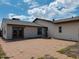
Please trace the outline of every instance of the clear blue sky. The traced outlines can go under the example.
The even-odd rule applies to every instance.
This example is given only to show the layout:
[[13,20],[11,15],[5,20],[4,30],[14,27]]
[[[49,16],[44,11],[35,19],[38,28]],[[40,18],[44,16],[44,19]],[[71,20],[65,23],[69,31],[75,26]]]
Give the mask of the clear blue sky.
[[38,18],[42,18],[49,19],[50,20],[54,18],[54,19],[58,19],[72,17],[72,16],[76,17],[74,16],[79,16],[79,0],[0,0],[0,23],[3,17],[5,18],[6,17],[11,18],[16,17],[17,18],[21,18],[23,20],[29,21],[33,21],[34,19],[38,17]]

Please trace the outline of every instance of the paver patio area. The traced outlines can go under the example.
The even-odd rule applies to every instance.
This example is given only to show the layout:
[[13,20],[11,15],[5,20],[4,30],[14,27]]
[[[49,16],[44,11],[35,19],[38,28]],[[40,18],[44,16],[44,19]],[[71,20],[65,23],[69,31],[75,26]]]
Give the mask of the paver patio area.
[[71,58],[66,56],[66,55],[58,53],[57,51],[68,46],[73,45],[77,42],[66,41],[53,39],[32,39],[17,41],[9,42],[3,41],[1,38],[0,40],[0,44],[1,44],[4,51],[7,55],[8,57],[9,55],[10,59],[30,59],[31,57],[35,57],[35,58],[46,55],[47,54],[51,55],[52,56],[57,57],[59,59],[73,59]]

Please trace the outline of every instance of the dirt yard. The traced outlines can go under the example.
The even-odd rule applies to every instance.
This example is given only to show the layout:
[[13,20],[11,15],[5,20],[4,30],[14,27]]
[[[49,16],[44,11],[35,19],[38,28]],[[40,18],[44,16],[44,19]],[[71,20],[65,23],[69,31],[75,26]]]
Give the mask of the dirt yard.
[[39,57],[43,56],[47,54],[55,57],[59,59],[72,59],[72,58],[65,56],[67,55],[61,54],[58,52],[57,51],[68,46],[73,45],[77,42],[67,41],[52,39],[32,39],[17,41],[10,42],[2,41],[4,40],[0,39],[0,44],[1,44],[4,51],[7,55],[8,57],[9,55],[10,59],[30,59],[31,57],[35,57],[35,59],[38,57]]

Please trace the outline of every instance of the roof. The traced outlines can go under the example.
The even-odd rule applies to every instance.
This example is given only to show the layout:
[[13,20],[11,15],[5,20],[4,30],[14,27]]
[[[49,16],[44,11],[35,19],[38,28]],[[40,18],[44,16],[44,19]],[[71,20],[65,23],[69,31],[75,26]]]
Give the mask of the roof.
[[67,19],[54,20],[52,21],[43,19],[37,18],[32,22],[29,22],[18,20],[6,19],[2,21],[2,23],[5,22],[7,24],[20,25],[24,25],[33,26],[42,27],[46,27],[44,26],[43,26],[40,24],[35,23],[35,21],[40,20],[53,23],[55,24],[62,23],[75,21],[79,21],[79,15],[78,17],[66,18]]
[[56,20],[55,19],[54,23],[62,23],[75,21],[79,21],[79,16],[75,17],[69,18],[64,19]]
[[38,18],[37,18],[32,22],[34,22],[38,20],[40,20],[53,23],[54,22],[49,20]]
[[6,24],[13,25],[19,25],[32,26],[40,27],[44,27],[46,26],[42,26],[38,24],[32,22],[28,22],[19,20],[15,20],[9,19],[10,20],[6,20]]
[[62,23],[75,21],[79,21],[79,16],[75,17],[63,19],[55,20],[52,21],[43,19],[37,18],[32,22],[34,22],[38,20],[40,20],[53,23],[55,24],[58,23]]

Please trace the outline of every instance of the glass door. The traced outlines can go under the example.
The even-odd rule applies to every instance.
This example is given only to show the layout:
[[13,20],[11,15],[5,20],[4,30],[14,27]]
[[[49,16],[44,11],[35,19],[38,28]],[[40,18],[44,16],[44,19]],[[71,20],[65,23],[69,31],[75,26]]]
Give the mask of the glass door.
[[13,27],[13,29],[12,27],[13,31],[12,34],[13,32],[12,36],[14,39],[17,38],[24,38],[24,28],[22,27]]

